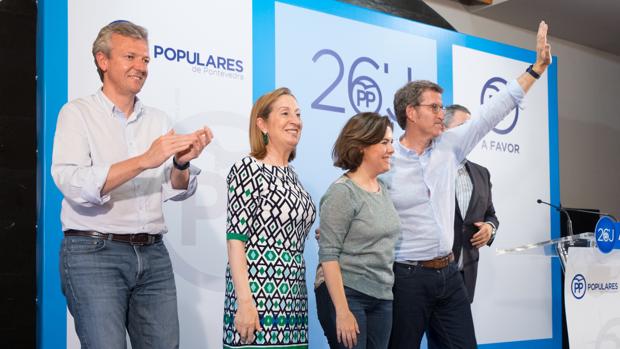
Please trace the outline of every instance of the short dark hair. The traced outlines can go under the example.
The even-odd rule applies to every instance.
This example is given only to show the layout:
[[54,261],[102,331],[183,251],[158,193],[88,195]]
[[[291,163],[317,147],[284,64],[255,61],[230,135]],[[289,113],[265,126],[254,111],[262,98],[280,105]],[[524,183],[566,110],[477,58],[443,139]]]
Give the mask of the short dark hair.
[[444,120],[443,122],[446,127],[450,124],[454,117],[456,111],[460,111],[471,115],[471,113],[468,108],[459,104],[453,104],[446,107],[445,106]]
[[363,149],[371,145],[377,144],[383,140],[388,127],[393,128],[393,124],[387,116],[383,116],[374,112],[363,112],[355,115],[349,119],[342,129],[334,145],[332,152],[332,157],[334,166],[339,167],[345,170],[355,171],[361,165],[363,158]]
[[415,80],[406,84],[397,91],[394,96],[394,108],[396,115],[396,119],[401,129],[405,130],[407,117],[406,112],[407,106],[411,105],[415,106],[421,104],[420,98],[423,93],[428,90],[434,91],[439,93],[443,93],[443,89],[436,83],[426,80]]

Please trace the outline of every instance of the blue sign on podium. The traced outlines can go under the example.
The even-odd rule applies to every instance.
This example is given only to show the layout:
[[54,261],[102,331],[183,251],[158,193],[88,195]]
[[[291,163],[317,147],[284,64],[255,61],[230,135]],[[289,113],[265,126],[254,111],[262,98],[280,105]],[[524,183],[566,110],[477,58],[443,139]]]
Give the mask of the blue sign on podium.
[[599,219],[596,225],[595,230],[595,236],[597,245],[600,251],[604,253],[609,253],[613,249],[620,249],[620,240],[617,233],[620,223],[614,221],[611,217],[604,216]]

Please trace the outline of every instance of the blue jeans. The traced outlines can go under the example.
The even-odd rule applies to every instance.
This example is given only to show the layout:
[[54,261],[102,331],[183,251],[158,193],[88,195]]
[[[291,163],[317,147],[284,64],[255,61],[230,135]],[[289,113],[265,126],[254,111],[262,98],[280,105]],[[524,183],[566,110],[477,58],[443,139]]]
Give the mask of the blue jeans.
[[404,349],[419,348],[423,333],[427,332],[428,345],[429,349],[473,349],[477,348],[474,328],[470,305],[462,278],[455,263],[450,263],[447,267],[440,269],[432,269],[419,266],[413,266],[395,262],[393,267],[395,272],[393,325],[390,341],[390,349]]
[[65,237],[62,243],[60,255],[60,266],[62,290],[67,300],[69,310],[74,318],[76,329],[82,348],[126,348],[126,330],[129,335],[133,349],[154,348],[179,348],[179,330],[175,282],[168,252],[162,241],[148,246],[133,246],[127,243],[86,237]]
[[[355,317],[359,327],[360,333],[357,337],[357,345],[353,347],[356,349],[383,349],[387,348],[389,340],[392,321],[392,301],[379,299],[367,295],[345,286],[345,294],[349,308],[352,313]],[[338,343],[336,331],[336,312],[327,288],[326,284],[322,283],[315,291],[318,317],[331,349],[337,349],[346,348],[343,343]]]

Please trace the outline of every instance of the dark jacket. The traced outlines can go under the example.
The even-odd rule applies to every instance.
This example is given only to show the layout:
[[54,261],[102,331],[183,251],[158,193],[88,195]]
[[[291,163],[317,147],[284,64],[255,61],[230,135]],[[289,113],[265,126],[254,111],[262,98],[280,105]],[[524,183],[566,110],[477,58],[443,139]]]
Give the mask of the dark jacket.
[[[470,303],[473,302],[476,282],[479,257],[479,252],[477,248],[473,247],[470,240],[479,229],[472,223],[477,222],[491,222],[498,228],[499,222],[496,216],[492,200],[490,176],[488,169],[469,160],[465,165],[470,177],[473,185],[473,189],[467,212],[464,217],[460,211],[457,201],[454,225],[455,236],[454,239],[453,251],[456,261],[458,261],[461,253],[460,245],[463,245],[463,272],[464,282],[467,290]],[[493,238],[486,244],[489,246],[493,243]]]

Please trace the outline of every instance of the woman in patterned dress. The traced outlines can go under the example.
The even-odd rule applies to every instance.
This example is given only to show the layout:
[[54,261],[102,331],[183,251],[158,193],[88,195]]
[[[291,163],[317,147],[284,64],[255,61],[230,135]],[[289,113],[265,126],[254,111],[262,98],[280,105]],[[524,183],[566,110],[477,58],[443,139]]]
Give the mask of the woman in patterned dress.
[[307,295],[303,254],[306,236],[315,218],[315,206],[289,163],[295,156],[295,150],[300,138],[302,127],[299,108],[295,98],[287,88],[279,88],[260,97],[252,108],[250,120],[250,135],[251,153],[234,164],[227,177],[228,195],[226,232],[229,262],[226,273],[226,282],[223,343],[223,348],[248,348],[261,347],[284,348],[308,348],[308,318]]

